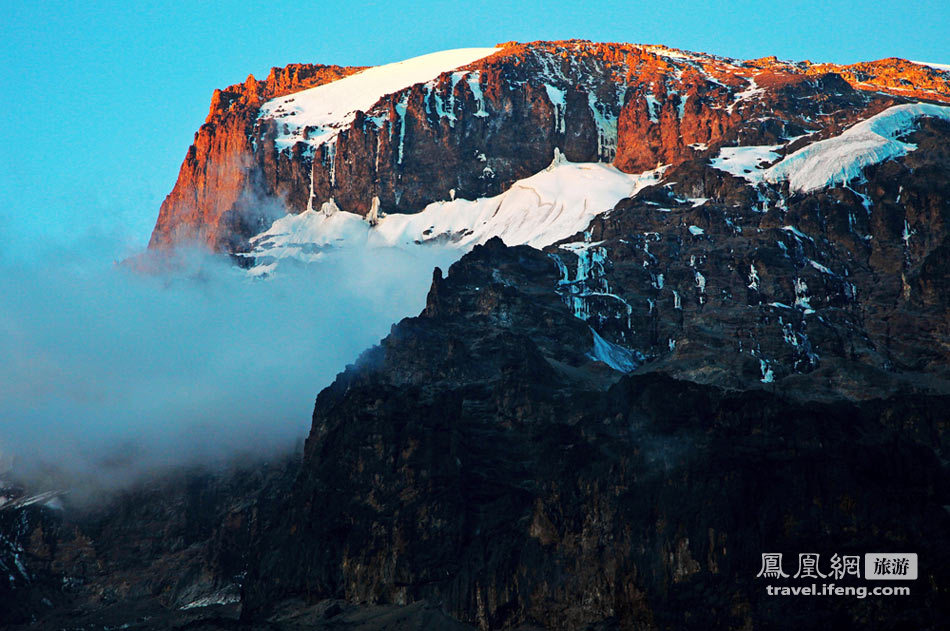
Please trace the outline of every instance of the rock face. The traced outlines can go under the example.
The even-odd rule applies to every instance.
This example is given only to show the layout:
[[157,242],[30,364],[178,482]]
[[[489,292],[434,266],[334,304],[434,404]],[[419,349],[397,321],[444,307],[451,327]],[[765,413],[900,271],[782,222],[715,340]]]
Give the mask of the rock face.
[[229,253],[246,251],[248,238],[266,229],[277,216],[317,208],[332,196],[343,210],[366,215],[373,195],[379,195],[382,212],[417,212],[430,202],[457,196],[471,199],[499,194],[514,182],[546,167],[556,146],[570,161],[610,161],[626,172],[641,172],[662,163],[676,165],[726,143],[769,144],[779,137],[832,128],[864,117],[891,102],[884,95],[950,101],[950,85],[942,72],[895,58],[851,66],[781,62],[773,58],[743,61],[652,46],[574,41],[502,44],[498,53],[428,81],[385,95],[366,112],[358,112],[333,140],[315,148],[302,141],[285,148],[279,141],[285,134],[280,117],[260,117],[260,104],[270,98],[293,93],[358,72],[360,68],[296,65],[274,70],[264,83],[252,79],[214,94],[210,115],[189,150],[174,190],[164,202],[149,246],[155,250],[193,239]]
[[265,81],[259,82],[251,74],[245,82],[214,92],[208,117],[195,136],[195,142],[188,150],[174,188],[163,203],[149,244],[149,248],[165,248],[184,242],[204,243],[215,249],[229,251],[239,247],[244,234],[266,228],[266,221],[284,213],[281,198],[299,189],[310,178],[301,160],[256,149],[251,132],[261,103],[268,99],[326,83],[357,72],[363,68],[298,64],[293,64],[283,68],[273,68]]
[[[171,473],[118,492],[76,500],[67,495],[50,504],[42,501],[0,507],[0,628],[53,628],[170,628],[208,618],[232,624],[239,614],[240,582],[252,533],[270,522],[273,503],[290,485],[299,466],[299,458],[289,456],[270,464],[252,460],[253,465],[212,470],[201,468]],[[4,485],[0,479],[0,495],[4,495]]]
[[[947,533],[945,466],[937,455],[946,447],[946,396],[925,395],[905,385],[889,396],[861,402],[797,400],[765,389],[736,391],[679,380],[657,373],[620,377],[598,361],[596,335],[551,294],[561,272],[552,258],[527,247],[507,248],[496,240],[469,253],[444,279],[437,271],[424,313],[405,321],[319,395],[301,472],[277,524],[258,541],[245,586],[245,618],[253,621],[287,596],[396,604],[436,602],[450,615],[485,630],[532,625],[549,629],[618,628],[795,628],[827,625],[930,628],[946,615]],[[933,560],[931,580],[916,584],[914,598],[898,609],[883,601],[826,599],[808,606],[768,597],[756,576],[762,551],[855,553],[868,546],[897,550],[912,547]]]
[[591,323],[607,339],[635,350],[647,364],[643,368],[669,371],[681,378],[735,388],[792,377],[781,386],[853,398],[878,396],[898,378],[947,387],[949,358],[944,340],[950,315],[946,298],[950,272],[945,262],[950,214],[950,162],[945,148],[950,140],[950,122],[929,119],[907,138],[919,150],[868,169],[863,183],[805,193],[790,192],[788,185],[748,187],[748,182],[701,163],[689,162],[665,173],[669,184],[651,187],[594,220],[586,232],[548,250],[563,262],[560,292],[573,303],[575,314]]

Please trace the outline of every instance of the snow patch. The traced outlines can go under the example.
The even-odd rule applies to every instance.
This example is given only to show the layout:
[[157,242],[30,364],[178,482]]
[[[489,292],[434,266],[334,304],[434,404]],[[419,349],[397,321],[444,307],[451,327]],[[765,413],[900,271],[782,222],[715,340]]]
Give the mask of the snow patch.
[[731,115],[736,105],[743,101],[751,99],[764,92],[764,88],[758,87],[755,79],[751,77],[748,77],[749,86],[744,90],[735,94],[733,102],[728,106],[726,110],[729,115]]
[[774,374],[771,368],[766,361],[760,359],[760,369],[763,377],[759,380],[763,383],[774,383]]
[[814,313],[814,309],[810,306],[810,299],[808,295],[808,287],[805,281],[800,278],[796,278],[794,282],[795,300],[794,305],[802,309],[806,315],[809,314]]
[[747,286],[750,290],[758,291],[759,287],[759,282],[760,278],[754,264],[750,264],[750,269],[748,279],[749,283]]
[[181,611],[218,605],[226,605],[240,602],[240,595],[234,589],[226,589],[219,592],[203,597],[199,598],[180,607]]
[[[399,119],[399,140],[397,160],[397,164],[402,164],[404,149],[406,122],[405,124],[405,115],[408,108],[408,101],[409,95],[407,92],[395,107],[396,112]],[[331,185],[334,183],[331,179]],[[333,148],[335,149],[335,144]]]
[[687,102],[690,95],[687,93],[682,96],[679,100],[677,107],[677,114],[679,119],[682,120],[684,116],[685,112],[685,107]]
[[555,121],[555,131],[561,133],[565,133],[565,116],[566,106],[565,91],[559,89],[545,82],[545,87],[550,101],[554,107]]
[[862,172],[865,167],[905,155],[916,149],[916,145],[899,141],[899,137],[913,129],[918,119],[922,117],[935,117],[950,121],[950,107],[921,103],[894,106],[854,125],[838,136],[812,143],[787,156],[781,161],[765,171],[764,178],[771,183],[788,180],[791,191],[806,192],[847,183],[862,176]]
[[926,62],[918,61],[910,61],[912,63],[925,66],[944,72],[950,72],[950,64],[942,64]]
[[790,225],[787,225],[780,228],[784,231],[789,232],[794,235],[800,239],[806,239],[810,241],[814,242],[814,239],[805,234],[795,227]]
[[588,104],[598,132],[598,158],[603,161],[610,162],[614,159],[616,152],[618,139],[617,124],[617,117],[611,112],[609,108],[599,102],[595,93],[588,92]]
[[590,328],[593,338],[594,343],[592,352],[588,355],[594,360],[599,361],[622,373],[627,373],[636,369],[639,364],[636,358],[637,354],[633,351],[622,346],[609,342],[599,335],[596,330]]
[[649,120],[654,123],[658,123],[659,119],[657,113],[659,106],[659,102],[653,94],[646,94],[645,99],[647,104]]
[[763,181],[765,171],[759,166],[773,162],[781,156],[775,151],[783,145],[763,145],[756,146],[722,147],[718,155],[709,162],[715,168],[745,179],[751,183],[757,184]]
[[474,98],[478,107],[476,111],[472,114],[477,117],[486,117],[489,115],[484,106],[484,100],[480,82],[480,73],[476,71],[469,74],[466,80],[473,94],[473,98]]

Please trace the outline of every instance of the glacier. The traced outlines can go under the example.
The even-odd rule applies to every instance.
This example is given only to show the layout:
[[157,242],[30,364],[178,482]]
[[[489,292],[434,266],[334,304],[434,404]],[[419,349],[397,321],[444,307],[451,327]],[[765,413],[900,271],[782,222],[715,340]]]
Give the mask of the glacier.
[[860,177],[865,167],[904,155],[916,149],[915,145],[898,140],[901,136],[911,131],[920,117],[935,117],[950,121],[950,107],[920,103],[893,106],[873,116],[850,127],[840,135],[810,144],[787,156],[764,172],[764,179],[773,183],[788,180],[790,189],[797,192],[806,192],[843,184]]
[[860,179],[864,168],[891,159],[900,157],[916,149],[914,144],[901,141],[901,137],[913,130],[918,120],[923,117],[935,117],[950,121],[950,107],[923,103],[912,103],[893,106],[867,119],[854,124],[839,135],[809,144],[780,159],[780,150],[799,138],[790,138],[786,144],[754,146],[722,147],[718,155],[709,161],[712,167],[742,178],[754,185],[787,181],[792,192],[806,193],[823,188],[844,185],[853,180]]
[[345,247],[372,248],[393,247],[406,249],[428,244],[445,246],[458,250],[459,257],[474,246],[497,236],[510,245],[524,244],[542,248],[586,229],[594,217],[610,210],[621,200],[660,180],[664,167],[638,174],[627,174],[606,163],[569,163],[557,150],[551,165],[541,172],[516,182],[500,195],[472,200],[460,198],[430,203],[419,213],[381,215],[375,227],[359,214],[342,211],[327,214],[310,209],[300,214],[289,214],[275,221],[269,229],[251,239],[252,250],[243,256],[257,260],[249,273],[258,276],[274,272],[279,262],[286,259],[307,263],[315,262],[324,257],[329,249]]

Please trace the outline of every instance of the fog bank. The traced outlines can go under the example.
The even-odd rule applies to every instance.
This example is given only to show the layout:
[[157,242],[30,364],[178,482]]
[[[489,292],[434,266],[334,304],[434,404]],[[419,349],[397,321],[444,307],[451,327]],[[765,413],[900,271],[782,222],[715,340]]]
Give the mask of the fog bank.
[[42,262],[0,264],[0,454],[13,455],[17,474],[35,475],[52,468],[77,479],[93,476],[106,486],[123,485],[156,468],[217,462],[238,453],[266,456],[287,449],[307,435],[315,396],[338,372],[386,334],[393,322],[422,310],[434,265],[446,266],[460,254],[457,250],[419,248],[412,253],[394,249],[335,252],[319,263],[297,267],[283,265],[275,278],[255,281],[222,259],[191,252],[177,270],[144,276],[117,265],[92,259],[46,257]]

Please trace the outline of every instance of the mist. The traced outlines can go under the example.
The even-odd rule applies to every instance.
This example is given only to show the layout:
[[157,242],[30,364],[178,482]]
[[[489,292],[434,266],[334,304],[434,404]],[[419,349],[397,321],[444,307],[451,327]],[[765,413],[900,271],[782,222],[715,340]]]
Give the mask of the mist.
[[92,256],[48,256],[30,263],[0,263],[0,460],[12,456],[18,476],[47,477],[106,487],[122,487],[163,469],[223,462],[238,455],[265,458],[292,450],[308,433],[315,396],[341,370],[388,333],[393,322],[418,313],[424,306],[433,266],[450,264],[459,254],[458,250],[420,248],[412,252],[394,249],[335,252],[319,263],[306,266],[282,265],[275,278],[253,279],[225,260],[195,251],[179,257],[175,270],[146,275]]

